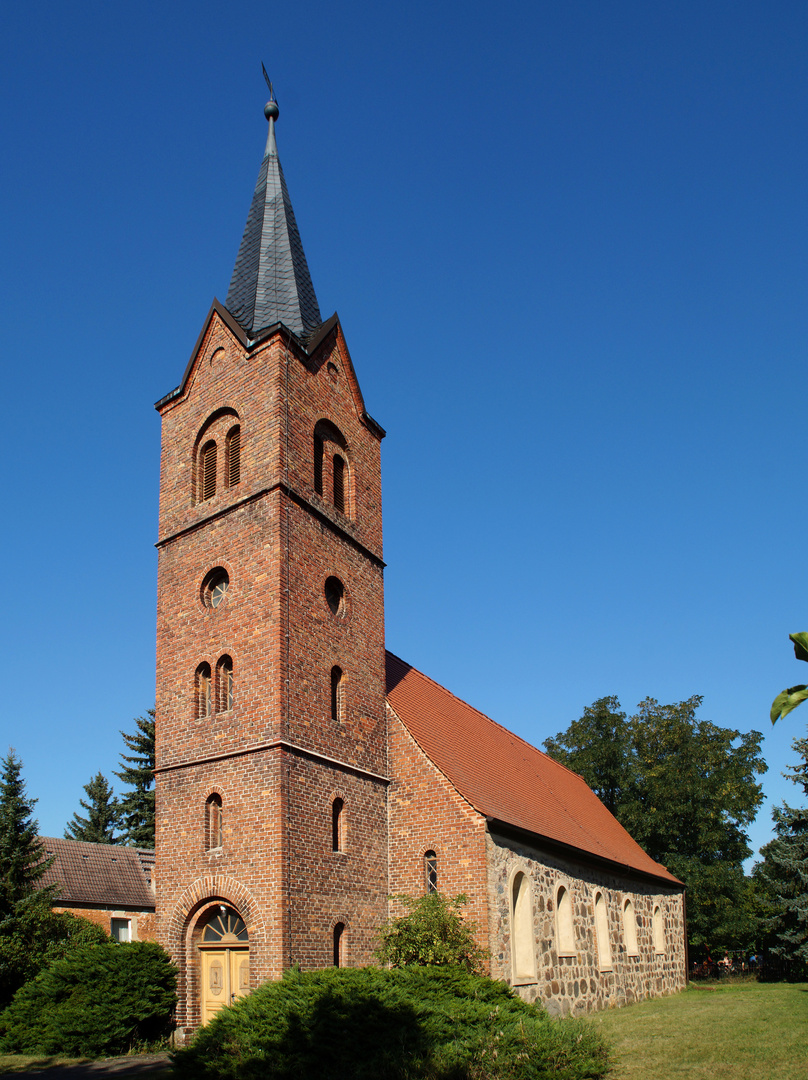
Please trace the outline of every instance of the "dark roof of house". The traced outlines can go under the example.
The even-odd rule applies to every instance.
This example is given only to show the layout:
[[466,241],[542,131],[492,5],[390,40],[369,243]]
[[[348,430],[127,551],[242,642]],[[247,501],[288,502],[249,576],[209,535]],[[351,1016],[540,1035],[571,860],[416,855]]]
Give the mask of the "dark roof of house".
[[441,686],[388,651],[386,655],[387,700],[418,745],[457,790],[479,813],[490,819],[643,874],[680,884],[665,868],[647,855],[578,775],[461,700]]
[[274,121],[278,114],[276,102],[272,101],[266,105],[269,130],[266,147],[225,304],[227,309],[252,339],[263,330],[280,322],[304,342],[318,328],[322,320],[275,144]]
[[153,910],[156,905],[151,883],[155,852],[122,846],[88,843],[59,838],[45,838],[41,840],[47,854],[54,856],[54,861],[41,880],[43,885],[57,884],[60,890],[56,899],[57,904],[79,904],[135,910]]

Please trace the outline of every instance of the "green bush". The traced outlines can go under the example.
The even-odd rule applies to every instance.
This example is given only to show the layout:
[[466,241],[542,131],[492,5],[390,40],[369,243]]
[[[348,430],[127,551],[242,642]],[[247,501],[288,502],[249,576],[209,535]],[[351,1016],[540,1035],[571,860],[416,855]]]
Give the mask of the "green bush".
[[11,1004],[0,1016],[0,1051],[75,1056],[95,1056],[120,1054],[149,1045],[169,1035],[176,998],[176,971],[164,950],[153,942],[109,943],[78,947],[65,959],[55,961],[17,992]]
[[267,983],[229,1008],[222,1009],[206,1028],[201,1029],[190,1046],[173,1054],[175,1075],[186,1080],[461,1080],[587,1080],[604,1076],[608,1068],[607,1051],[595,1030],[579,1021],[551,1020],[542,1009],[525,1004],[503,984],[470,973],[459,967],[410,967],[398,969],[330,969],[303,973],[293,968],[280,981]]
[[450,899],[437,891],[416,897],[398,895],[393,898],[407,908],[406,914],[385,922],[380,931],[380,945],[375,952],[382,963],[397,967],[408,965],[426,965],[430,966],[459,965],[472,972],[482,974],[484,954],[474,939],[476,925],[461,915],[461,908],[469,901],[464,893]]

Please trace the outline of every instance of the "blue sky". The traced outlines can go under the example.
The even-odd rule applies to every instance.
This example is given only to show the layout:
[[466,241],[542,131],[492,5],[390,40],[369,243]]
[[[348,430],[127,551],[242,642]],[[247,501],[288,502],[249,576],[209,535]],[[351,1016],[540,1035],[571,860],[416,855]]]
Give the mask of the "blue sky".
[[[565,728],[594,698],[616,693],[628,712],[648,694],[666,703],[703,693],[701,716],[723,726],[764,731],[769,804],[797,794],[780,776],[808,717],[798,711],[772,729],[767,714],[774,693],[808,675],[792,655],[786,634],[807,628],[804,500],[799,474],[808,308],[808,152],[806,148],[808,7],[793,2],[564,2],[362,4],[354,3],[29,2],[2,10],[0,225],[5,409],[4,556],[8,604],[0,633],[7,674],[0,738],[20,753],[43,833],[61,835],[91,774],[116,768],[123,730],[153,703],[159,423],[151,404],[178,383],[213,296],[224,299],[265,141],[263,59],[279,98],[278,146],[322,312],[339,312],[370,413],[389,431],[383,446],[387,639],[391,649],[535,744]],[[764,807],[751,834],[756,848],[770,835],[770,811]]]

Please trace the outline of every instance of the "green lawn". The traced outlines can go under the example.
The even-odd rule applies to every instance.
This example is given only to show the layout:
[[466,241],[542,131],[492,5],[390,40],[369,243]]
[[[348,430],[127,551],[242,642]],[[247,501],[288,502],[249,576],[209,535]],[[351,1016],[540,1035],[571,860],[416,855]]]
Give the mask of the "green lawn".
[[[0,1076],[12,1074],[24,1074],[30,1071],[37,1071],[55,1069],[85,1063],[89,1064],[89,1059],[83,1058],[71,1058],[60,1056],[51,1056],[47,1057],[30,1055],[14,1054],[0,1054]],[[160,1063],[148,1069],[144,1063],[142,1070],[138,1069],[137,1074],[138,1080],[170,1080],[172,1073],[170,1065]],[[140,1063],[137,1055],[133,1055],[131,1059],[132,1068],[137,1068]]]
[[604,1034],[612,1047],[615,1064],[610,1080],[747,1080],[804,1080],[808,1075],[808,984],[761,984],[754,982],[739,982],[710,986],[695,986],[678,995],[595,1015],[593,1022]]

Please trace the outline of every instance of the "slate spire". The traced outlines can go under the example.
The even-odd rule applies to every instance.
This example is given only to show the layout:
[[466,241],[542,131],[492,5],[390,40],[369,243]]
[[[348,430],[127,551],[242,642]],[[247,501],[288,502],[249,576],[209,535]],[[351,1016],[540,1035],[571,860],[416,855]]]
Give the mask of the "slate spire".
[[280,322],[304,340],[318,328],[322,320],[276,148],[274,125],[280,113],[273,94],[263,110],[269,124],[266,148],[230,284],[225,306],[251,338],[257,337],[260,331]]

